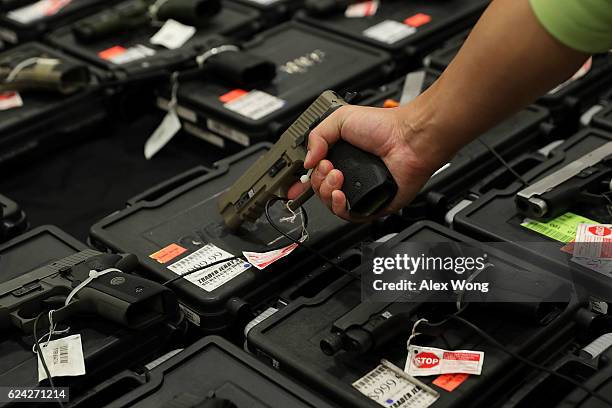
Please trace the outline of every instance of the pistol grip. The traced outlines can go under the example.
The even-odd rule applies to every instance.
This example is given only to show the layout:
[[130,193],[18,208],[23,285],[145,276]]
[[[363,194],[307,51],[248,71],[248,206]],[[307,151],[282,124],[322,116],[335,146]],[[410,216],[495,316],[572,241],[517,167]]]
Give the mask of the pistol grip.
[[376,213],[383,209],[396,195],[398,187],[389,170],[381,159],[352,145],[345,141],[341,140],[330,149],[327,159],[331,161],[335,168],[343,172],[344,180],[342,190],[346,195],[348,207],[351,214],[359,216],[368,216]]

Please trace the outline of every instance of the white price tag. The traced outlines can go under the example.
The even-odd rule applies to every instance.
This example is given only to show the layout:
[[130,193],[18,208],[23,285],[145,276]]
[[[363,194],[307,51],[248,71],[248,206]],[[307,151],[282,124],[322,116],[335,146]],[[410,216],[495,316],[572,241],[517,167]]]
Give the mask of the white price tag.
[[168,19],[158,32],[150,39],[150,43],[153,44],[163,46],[169,49],[177,49],[181,47],[194,36],[196,32],[196,28],[191,26],[185,25],[172,19]]
[[480,375],[481,373],[484,360],[484,353],[479,351],[462,350],[452,351],[429,347],[423,347],[411,345],[408,348],[408,356],[406,362],[405,372],[413,376],[425,376],[445,374],[469,374]]
[[369,0],[354,4],[348,6],[345,12],[345,18],[360,18],[375,15],[378,9],[379,5],[379,0]]
[[386,44],[392,44],[409,36],[415,33],[418,29],[393,20],[386,20],[367,29],[363,33],[365,36]]
[[144,152],[145,157],[148,161],[167,144],[178,132],[181,128],[181,123],[175,109],[170,109],[158,127],[145,143]]
[[274,96],[258,90],[253,90],[244,95],[224,104],[225,108],[253,120],[258,120],[282,108],[287,103],[283,100]]
[[193,270],[204,268],[200,271],[187,276],[184,278],[204,290],[210,292],[218,288],[249,269],[251,265],[242,259],[238,259],[218,264],[209,268],[205,268],[208,264],[234,256],[232,254],[212,244],[210,242],[195,252],[168,266],[168,269],[177,274],[182,275]]
[[23,101],[19,93],[12,91],[6,92],[0,92],[0,111],[3,111],[23,106]]
[[12,20],[24,24],[28,24],[56,14],[73,1],[71,0],[40,0],[30,5],[13,10],[7,13],[7,17]]
[[394,408],[429,408],[439,397],[439,393],[416,379],[409,376],[390,363],[383,360],[383,363],[357,381],[352,384],[354,388],[383,407]]
[[[41,342],[41,350],[47,366],[52,377],[71,376],[78,376],[86,374],[84,358],[80,334],[70,336],[51,341],[47,344]],[[38,372],[39,382],[47,378],[44,368],[41,361],[41,357],[39,354],[38,359]]]

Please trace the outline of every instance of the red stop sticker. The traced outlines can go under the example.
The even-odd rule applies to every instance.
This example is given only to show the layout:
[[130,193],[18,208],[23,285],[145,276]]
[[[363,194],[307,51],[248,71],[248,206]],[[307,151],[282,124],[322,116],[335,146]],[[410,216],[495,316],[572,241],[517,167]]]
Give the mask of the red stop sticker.
[[591,234],[598,236],[607,236],[611,234],[612,234],[612,229],[611,229],[607,227],[594,225],[594,226],[589,227],[588,230]]
[[414,356],[414,360],[415,364],[418,368],[431,368],[436,366],[440,363],[440,359],[433,353],[427,352],[421,352]]

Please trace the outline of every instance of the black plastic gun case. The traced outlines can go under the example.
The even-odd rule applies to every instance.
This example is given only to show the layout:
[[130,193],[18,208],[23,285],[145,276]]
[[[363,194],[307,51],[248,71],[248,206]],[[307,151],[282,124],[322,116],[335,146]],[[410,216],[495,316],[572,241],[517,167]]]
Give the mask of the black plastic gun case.
[[23,232],[28,226],[26,216],[17,203],[5,196],[0,195],[0,242],[3,242]]
[[[593,390],[608,399],[612,396],[610,378],[611,373],[609,364],[612,342],[612,336],[608,333],[602,334],[589,336],[589,341],[578,342],[571,348],[569,353],[565,353],[546,366],[555,373],[567,376]],[[533,407],[576,408],[601,407],[607,406],[602,401],[558,377],[547,372],[538,372],[526,379],[520,387],[507,397],[504,407],[512,408]],[[609,321],[602,329],[610,330]]]
[[[212,35],[222,35],[238,39],[247,37],[258,31],[260,24],[260,14],[256,10],[229,1],[221,3],[221,9],[215,14],[200,18],[194,17],[197,21],[185,25],[195,30],[190,38],[178,48],[171,48],[174,44],[164,42],[155,44],[150,41],[162,28],[163,23],[145,19],[136,24],[132,22],[138,17],[127,16],[123,18],[125,27],[108,33],[92,34],[104,21],[108,14],[119,14],[142,3],[142,0],[129,0],[120,3],[110,8],[55,30],[47,36],[47,40],[56,47],[89,62],[102,69],[114,78],[130,78],[137,75],[148,75],[160,70],[169,70],[178,69],[189,60],[195,67],[195,57],[199,54],[198,45],[201,41]],[[169,83],[169,77],[161,78]]]
[[[560,269],[568,266],[577,268],[576,279],[584,283],[589,290],[609,300],[612,296],[612,282],[605,271],[597,272],[581,267],[572,261],[572,249],[565,246],[576,239],[576,228],[579,223],[610,223],[612,219],[603,194],[592,200],[581,199],[583,192],[573,190],[565,195],[559,204],[568,208],[566,212],[550,220],[537,221],[521,213],[517,206],[518,193],[554,172],[564,168],[577,160],[612,141],[612,134],[594,128],[586,128],[566,140],[552,149],[519,156],[509,162],[528,185],[519,180],[506,169],[502,169],[487,176],[484,182],[494,186],[498,184],[499,188],[493,187],[481,195],[474,191],[462,210],[454,216],[453,226],[456,230],[479,239],[506,242],[527,253],[535,253],[542,258],[542,262],[552,262]],[[593,196],[606,193],[608,187],[603,185],[589,187]],[[588,168],[567,179],[580,180],[592,173]],[[550,191],[555,194],[564,194],[552,185]],[[532,244],[542,242],[549,244],[544,246]],[[500,183],[504,179],[511,182]]]
[[102,9],[111,4],[117,3],[118,0],[40,0],[32,2],[25,0],[26,5],[5,10],[0,13],[0,38],[7,43],[14,44],[36,39],[56,28],[63,26],[84,16]]
[[85,397],[78,401],[76,407],[104,406],[110,408],[128,407],[175,406],[207,406],[250,407],[264,407],[329,408],[333,406],[316,394],[262,363],[242,350],[222,338],[211,336],[202,339],[168,358],[163,357],[147,365],[147,372],[124,371],[100,384]]
[[[68,95],[55,90],[46,89],[47,85],[31,86],[24,90],[1,92],[2,98],[0,105],[5,110],[0,110],[0,164],[15,162],[24,154],[49,154],[81,138],[93,137],[97,128],[107,118],[107,94],[101,89],[96,89],[100,72],[92,68],[85,63],[40,43],[26,43],[0,54],[0,70],[7,71],[15,70],[18,63],[38,58],[56,60],[66,67],[65,79],[57,78],[58,84],[65,81],[70,87],[70,72],[78,73],[83,89],[71,91]],[[0,90],[9,73],[5,72],[0,79]],[[23,73],[32,66],[26,66],[19,72]],[[18,84],[20,79],[18,74],[15,80]],[[24,82],[30,81],[25,77]]]
[[310,15],[305,12],[299,12],[296,18],[310,25],[333,32],[363,43],[372,45],[391,53],[400,68],[415,68],[421,64],[421,59],[451,36],[472,26],[477,20],[489,2],[485,0],[448,0],[432,2],[427,0],[409,1],[392,0],[380,2],[378,9],[374,15],[361,18],[352,18],[346,17],[344,12],[339,11],[326,16]]
[[[273,62],[276,66],[276,76],[271,82],[252,88],[227,80],[208,78],[180,81],[177,94],[178,106],[177,111],[183,120],[183,127],[186,131],[215,145],[234,151],[259,142],[275,140],[310,103],[325,90],[330,89],[339,92],[358,90],[366,86],[378,83],[388,76],[390,65],[389,54],[374,48],[300,23],[290,22],[261,33],[241,47],[244,53]],[[165,89],[158,101],[158,106],[167,109],[169,98],[169,89]]]
[[[84,315],[71,317],[66,323],[71,328],[67,334],[55,335],[53,339],[77,334],[81,335],[86,372],[84,376],[66,377],[54,377],[56,387],[69,387],[71,401],[104,379],[124,369],[137,368],[139,364],[147,362],[166,352],[165,348],[179,328],[173,323],[159,323],[140,330],[127,329],[100,317]],[[46,226],[34,229],[0,246],[0,287],[12,287],[10,282],[46,265],[60,265],[66,258],[88,250],[92,255],[100,252],[90,250],[83,244],[55,227]],[[37,358],[32,349],[34,343],[32,334],[25,334],[10,324],[3,326],[0,341],[0,385],[6,387],[35,387],[39,384],[38,379]],[[10,296],[26,296],[37,291],[37,281],[8,293],[0,293],[0,308],[6,310]],[[26,318],[34,317],[42,311],[53,306],[54,301],[50,295],[48,302],[34,302],[19,310],[19,316]],[[47,330],[39,330],[39,337]],[[7,406],[7,402],[0,402],[0,406]],[[58,330],[66,327],[60,324]],[[62,291],[56,291],[58,297]]]
[[[574,76],[539,98],[536,103],[549,109],[556,125],[568,136],[578,130],[580,126],[581,115],[590,109],[593,105],[598,103],[603,94],[612,84],[612,56],[607,53],[592,56],[577,72]],[[428,56],[428,64],[431,69],[441,72],[445,70],[460,49],[467,34],[466,32],[462,37],[456,37],[452,39],[445,45]]]
[[[90,229],[91,245],[113,251],[135,253],[138,257],[149,279],[165,282],[210,263],[211,253],[217,260],[241,255],[242,251],[265,252],[289,245],[289,241],[274,230],[263,215],[256,223],[246,223],[235,233],[230,232],[224,225],[217,206],[218,197],[228,188],[270,147],[266,144],[259,144],[218,162],[213,169],[197,168],[176,177],[129,200],[126,207],[101,220]],[[243,262],[223,264],[178,280],[169,286],[176,292],[188,319],[205,332],[218,332],[232,328],[239,329],[251,318],[250,309],[261,299],[271,296],[280,284],[299,272],[298,265],[311,256],[298,247],[295,252],[261,271]],[[368,226],[349,224],[336,217],[316,199],[306,203],[308,244],[322,251],[337,251],[354,244],[367,233]],[[300,238],[301,220],[279,209],[279,213],[271,215],[283,229]]]
[[[419,385],[412,386],[405,394],[398,391],[395,399],[374,402],[351,386],[372,379],[381,372],[368,374],[386,359],[402,370],[407,356],[406,342],[415,321],[430,314],[440,313],[438,318],[429,317],[431,322],[443,321],[446,307],[452,313],[457,311],[455,304],[420,303],[417,296],[407,303],[390,303],[362,302],[362,283],[359,277],[372,272],[371,264],[363,263],[363,253],[351,250],[340,256],[339,264],[349,268],[355,275],[345,275],[321,288],[320,292],[310,291],[252,327],[247,336],[247,348],[274,367],[307,384],[342,406],[360,407],[393,406],[411,406],[412,399],[422,398],[431,402],[422,406],[441,407],[491,407],[493,401],[502,401],[503,395],[525,372],[525,368],[502,351],[489,344],[467,327],[449,322],[433,333],[424,326],[418,329],[425,335],[414,338],[413,344],[453,350],[476,350],[485,352],[482,374],[465,376],[428,376],[417,378],[431,388],[429,392]],[[569,303],[550,303],[535,313],[510,302],[506,309],[490,303],[470,304],[460,315],[481,328],[511,349],[537,361],[544,361],[553,356],[574,338],[576,327],[572,321],[576,305]],[[401,232],[382,245],[391,247],[406,242],[416,243],[475,242],[469,238],[432,222],[420,222]],[[508,270],[523,270],[535,280],[551,274],[527,261],[501,251],[491,255],[491,263]],[[350,330],[350,337],[340,342],[335,341],[337,333],[348,336]],[[352,343],[359,344],[361,351],[347,351]],[[396,319],[385,327],[385,319]],[[325,273],[330,273],[332,268],[327,265]],[[376,326],[383,327],[387,330],[375,330]],[[333,354],[324,349],[333,349]]]

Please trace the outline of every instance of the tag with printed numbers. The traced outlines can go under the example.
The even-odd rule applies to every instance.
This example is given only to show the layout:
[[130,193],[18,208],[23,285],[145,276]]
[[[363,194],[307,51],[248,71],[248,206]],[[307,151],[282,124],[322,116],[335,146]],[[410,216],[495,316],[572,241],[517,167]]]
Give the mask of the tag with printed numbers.
[[[48,369],[52,377],[71,376],[78,376],[86,374],[84,358],[80,334],[74,335],[51,341],[48,343],[41,343],[41,349]],[[47,376],[41,361],[41,356],[38,354],[38,372],[39,382],[45,380]]]

